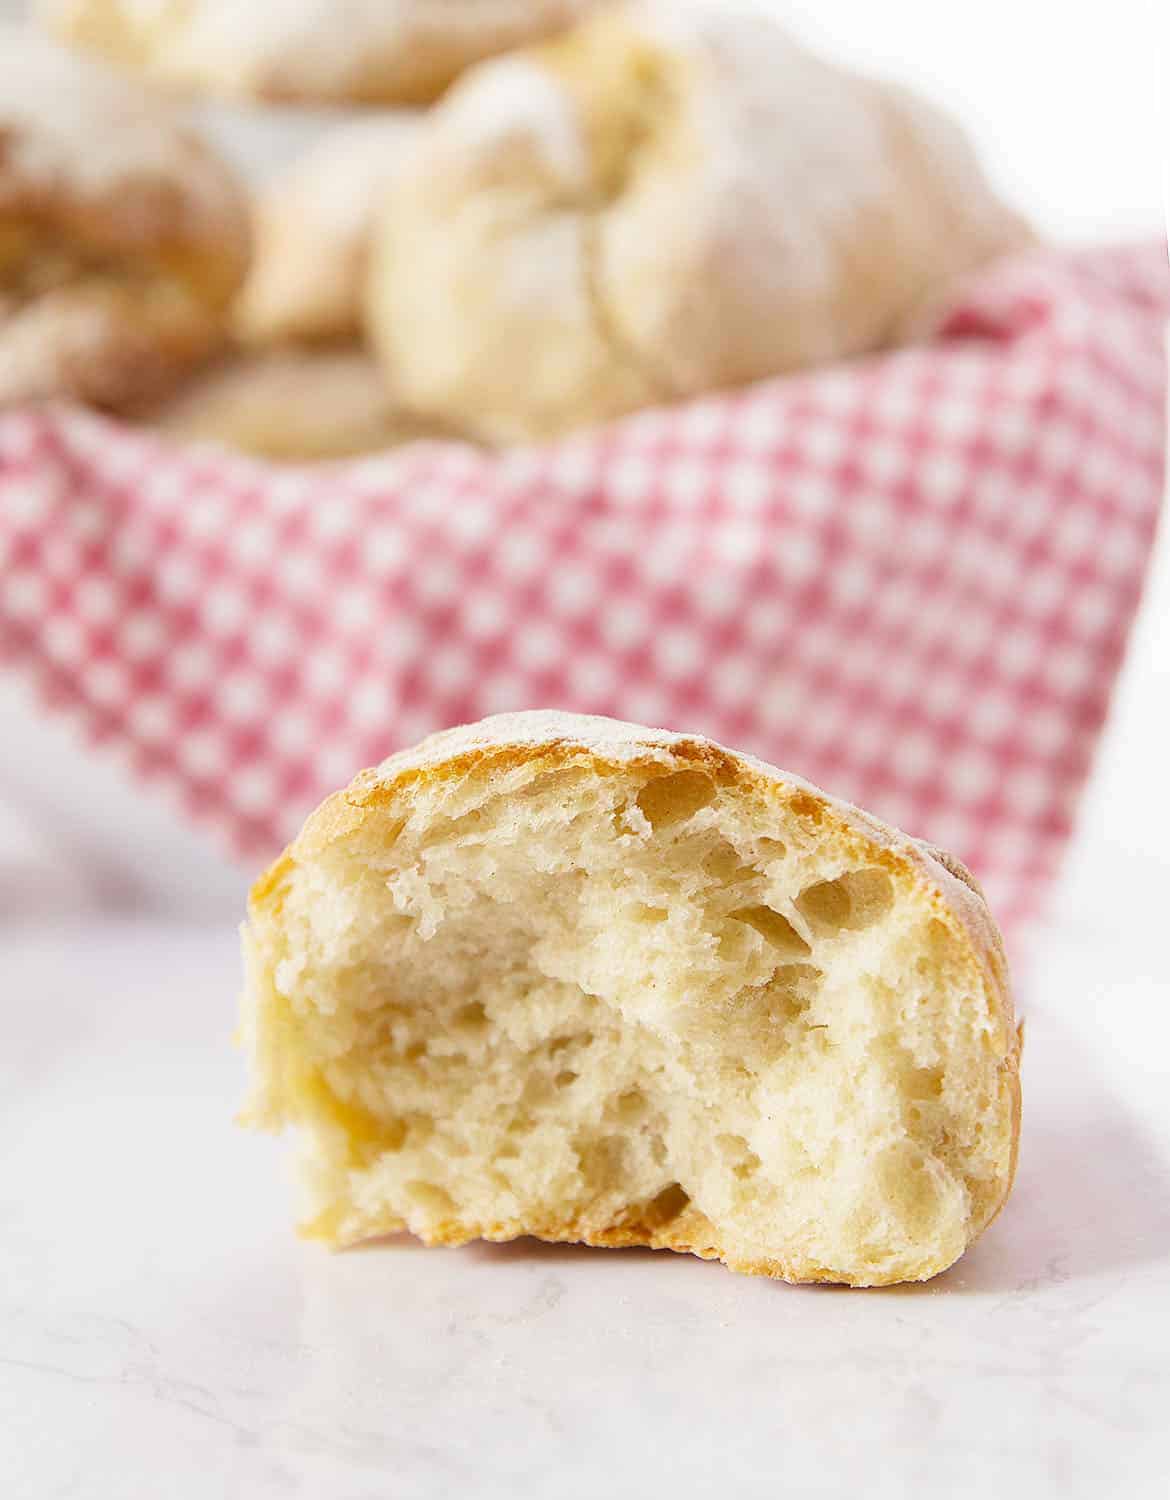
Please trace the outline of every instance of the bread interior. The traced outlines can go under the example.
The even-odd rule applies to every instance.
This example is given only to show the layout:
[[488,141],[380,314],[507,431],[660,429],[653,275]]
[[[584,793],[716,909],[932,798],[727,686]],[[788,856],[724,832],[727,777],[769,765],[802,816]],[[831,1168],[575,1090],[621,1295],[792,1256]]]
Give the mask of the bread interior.
[[596,765],[584,754],[508,765],[491,775],[441,776],[412,783],[284,871],[254,909],[250,939],[259,1054],[269,1069],[256,1112],[304,1126],[302,1165],[312,1204],[308,1231],[339,1244],[403,1227],[433,1243],[529,1234],[596,1243],[669,1245],[779,1276],[870,1284],[928,1276],[953,1261],[998,1207],[1010,1169],[1011,1112],[1001,1065],[1006,1044],[981,963],[935,891],[886,850],[831,822],[820,804],[794,788],[773,795],[703,764]]

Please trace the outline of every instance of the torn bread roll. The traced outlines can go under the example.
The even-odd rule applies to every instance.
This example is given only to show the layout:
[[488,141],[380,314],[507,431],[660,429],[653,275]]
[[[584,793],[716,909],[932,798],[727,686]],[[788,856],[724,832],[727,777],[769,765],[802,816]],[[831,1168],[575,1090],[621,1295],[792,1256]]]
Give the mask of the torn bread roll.
[[45,25],[61,39],[140,70],[169,85],[235,97],[294,102],[420,104],[432,101],[470,64],[546,36],[570,24],[599,0],[160,0],[158,0],[37,0],[36,11]]
[[667,402],[896,344],[920,332],[958,276],[1028,237],[1019,220],[996,200],[962,134],[939,112],[901,89],[849,74],[810,55],[758,10],[694,0],[601,11],[555,42],[473,69],[433,113],[393,190],[373,250],[368,329],[408,404],[499,441],[541,438],[650,404]]
[[243,279],[248,255],[247,203],[228,170],[209,148],[178,124],[168,108],[150,92],[21,30],[0,28],[0,404],[64,396],[119,411],[154,398],[223,344],[230,305]]
[[650,1245],[720,1259],[735,1270],[787,1279],[869,1286],[930,1277],[953,1263],[999,1211],[1011,1187],[1019,1127],[1018,1042],[1000,938],[976,885],[958,864],[791,776],[706,740],[554,712],[501,716],[436,736],[370,770],[325,802],[253,891],[244,936],[248,974],[242,1028],[253,1071],[245,1122],[263,1128],[298,1127],[309,1234],[339,1246],[405,1228],[432,1245],[524,1236],[605,1246]]
[[253,260],[234,313],[237,335],[247,344],[358,339],[362,332],[368,249],[376,212],[418,130],[419,117],[406,111],[332,129],[303,156],[267,183],[258,193],[253,216]]
[[397,407],[376,362],[361,348],[331,347],[327,349],[287,348],[236,356],[199,373],[172,398],[145,416],[143,421],[179,440],[211,444],[278,461],[317,462],[383,451],[420,438],[453,436],[416,420]]

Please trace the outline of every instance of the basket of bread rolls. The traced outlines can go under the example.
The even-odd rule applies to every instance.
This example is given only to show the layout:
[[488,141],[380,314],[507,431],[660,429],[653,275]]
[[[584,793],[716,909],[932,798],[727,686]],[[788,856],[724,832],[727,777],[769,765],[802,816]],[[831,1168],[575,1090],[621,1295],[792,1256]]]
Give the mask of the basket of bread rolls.
[[[10,35],[5,48],[14,139],[56,151],[63,176],[47,221],[33,182],[17,180],[7,278],[21,313],[7,333],[16,351],[4,400],[61,395],[131,415],[170,433],[280,458],[311,459],[382,450],[428,432],[497,445],[551,438],[633,413],[923,339],[963,276],[1029,242],[1027,226],[995,197],[959,128],[922,99],[815,58],[766,17],[719,5],[508,4],[447,6],[357,7],[353,32],[325,26],[326,6],[202,4],[151,24],[148,6],[67,3],[42,7],[49,32],[85,51],[70,58],[35,35]],[[368,107],[342,125],[326,121],[310,148],[245,187],[159,88],[207,97]],[[113,310],[111,281],[149,275],[195,305],[143,328]],[[82,281],[95,265],[107,284],[94,361],[84,372],[66,350]],[[145,228],[141,199],[166,193],[178,221]],[[56,102],[66,91],[75,101],[72,142]],[[103,149],[111,162],[108,181],[93,181]],[[246,249],[239,197],[251,197]]]
[[[672,1247],[787,1280],[880,1284],[935,1275],[991,1223],[1009,1193],[1019,1132],[1018,1043],[1004,953],[1041,909],[1066,842],[1138,598],[1158,509],[1163,443],[1161,332],[1170,283],[1160,246],[1075,251],[1045,243],[992,186],[961,126],[925,97],[813,54],[765,12],[703,0],[352,4],[47,0],[0,42],[0,658],[243,862],[264,864],[245,930],[251,1125],[301,1128],[305,1232],[337,1246],[404,1227],[434,1244],[519,1236]],[[238,143],[292,114],[299,141],[258,172]]]

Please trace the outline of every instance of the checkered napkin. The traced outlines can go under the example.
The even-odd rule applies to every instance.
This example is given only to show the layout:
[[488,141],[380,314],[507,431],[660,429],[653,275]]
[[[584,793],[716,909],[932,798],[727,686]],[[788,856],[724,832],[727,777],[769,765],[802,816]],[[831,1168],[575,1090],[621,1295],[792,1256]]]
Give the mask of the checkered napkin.
[[1156,520],[1164,454],[1162,329],[1170,304],[1164,247],[1032,255],[998,266],[968,286],[933,344],[644,414],[554,444],[491,454],[458,444],[424,444],[329,468],[282,468],[208,450],[192,451],[74,410],[22,409],[0,416],[0,658],[36,677],[44,699],[252,862],[274,854],[314,802],[361,767],[437,728],[502,710],[554,705],[704,733],[787,767],[966,859],[1009,926],[1037,909],[1065,842],[1135,609]]

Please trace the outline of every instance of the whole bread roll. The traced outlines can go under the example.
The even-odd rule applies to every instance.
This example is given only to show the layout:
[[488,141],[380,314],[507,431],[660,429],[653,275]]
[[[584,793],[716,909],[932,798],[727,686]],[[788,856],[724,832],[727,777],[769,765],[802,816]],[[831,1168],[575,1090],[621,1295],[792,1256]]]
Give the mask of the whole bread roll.
[[394,188],[373,252],[369,328],[408,403],[498,441],[538,438],[631,410],[888,346],[918,333],[936,301],[961,273],[1026,238],[1022,224],[995,199],[960,131],[931,107],[902,90],[849,74],[809,55],[764,15],[709,0],[605,10],[553,43],[473,69],[433,113]]
[[1018,1043],[1000,938],[977,887],[960,865],[797,779],[704,739],[558,713],[520,713],[440,734],[386,761],[325,802],[252,892],[244,939],[248,977],[241,1028],[253,1069],[246,1124],[297,1128],[309,1234],[337,1246],[405,1228],[432,1245],[527,1235],[604,1246],[651,1245],[719,1259],[738,1272],[864,1286],[927,1278],[949,1266],[998,1213],[1012,1185],[1019,1125]]
[[37,0],[37,13],[56,36],[176,86],[239,97],[282,101],[418,104],[432,101],[468,65],[550,34],[570,24],[599,0]]
[[368,247],[377,209],[418,129],[418,115],[403,111],[330,130],[311,150],[264,186],[258,195],[253,217],[254,258],[236,309],[236,331],[246,343],[263,344],[291,340],[357,340],[362,330]]
[[230,306],[248,266],[248,228],[245,198],[226,167],[211,150],[179,124],[168,107],[146,89],[16,28],[0,28],[0,403],[66,396],[112,409],[126,409],[157,395],[224,343]]

